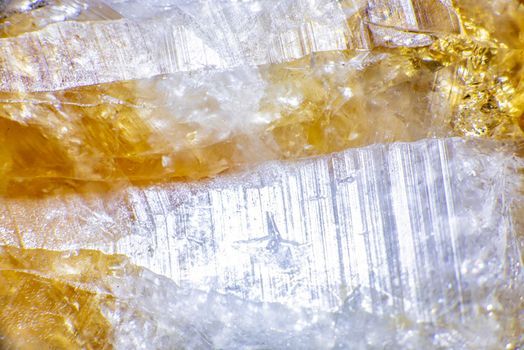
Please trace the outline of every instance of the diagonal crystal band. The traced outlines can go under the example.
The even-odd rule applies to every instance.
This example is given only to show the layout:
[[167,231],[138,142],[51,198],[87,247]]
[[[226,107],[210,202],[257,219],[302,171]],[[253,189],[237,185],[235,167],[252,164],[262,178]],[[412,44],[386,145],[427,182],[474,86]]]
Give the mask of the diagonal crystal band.
[[[273,163],[239,178],[219,179],[198,187],[187,186],[157,187],[133,193],[134,211],[139,223],[148,223],[139,229],[142,233],[125,238],[117,244],[117,251],[131,256],[133,261],[172,278],[181,286],[232,293],[245,299],[281,302],[285,304],[336,308],[356,291],[364,291],[369,300],[369,311],[382,313],[391,308],[415,315],[418,319],[431,320],[457,307],[464,313],[465,302],[483,291],[481,280],[493,287],[503,274],[505,261],[505,248],[512,225],[506,195],[511,164],[509,158],[493,154],[485,155],[476,150],[477,145],[457,139],[443,139],[351,150],[330,156],[293,163]],[[489,184],[491,191],[480,191]],[[476,270],[482,260],[483,271]]]
[[[0,39],[0,91],[23,92],[51,91],[125,80],[143,79],[165,74],[206,70],[224,70],[247,65],[261,65],[293,61],[316,52],[335,51],[351,49],[368,49],[374,46],[423,46],[432,43],[427,33],[454,33],[458,31],[458,20],[451,5],[444,5],[437,1],[415,6],[409,0],[353,1],[315,0],[308,2],[289,0],[276,5],[257,1],[243,4],[234,2],[196,2],[191,5],[175,1],[168,11],[150,13],[151,18],[141,16],[142,1],[137,12],[135,1],[121,2],[116,1],[113,5],[125,18],[107,21],[68,21],[52,24],[40,30],[9,38]],[[426,22],[442,15],[437,26],[430,26]],[[383,10],[393,8],[389,15]],[[417,21],[418,16],[426,20]]]

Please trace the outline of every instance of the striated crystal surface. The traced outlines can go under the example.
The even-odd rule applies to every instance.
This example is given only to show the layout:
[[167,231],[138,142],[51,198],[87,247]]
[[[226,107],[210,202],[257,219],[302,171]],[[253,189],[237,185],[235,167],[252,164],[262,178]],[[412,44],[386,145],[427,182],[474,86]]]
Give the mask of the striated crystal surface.
[[[517,173],[520,162],[499,148],[502,144],[473,142],[460,139],[432,139],[411,143],[377,145],[295,162],[268,163],[244,173],[195,184],[167,184],[144,188],[125,188],[126,201],[108,200],[107,205],[129,212],[132,221],[116,228],[129,234],[115,243],[99,239],[90,247],[129,256],[129,261],[170,278],[166,279],[131,265],[121,256],[105,256],[96,252],[61,253],[27,248],[67,250],[75,247],[58,239],[42,241],[38,226],[21,228],[25,250],[6,248],[2,251],[6,277],[14,274],[14,280],[29,285],[20,275],[46,283],[34,289],[50,292],[33,296],[42,304],[30,304],[34,313],[43,317],[63,304],[62,296],[92,307],[78,311],[56,311],[75,325],[89,315],[97,320],[97,329],[113,336],[101,339],[118,348],[236,348],[253,346],[267,348],[439,348],[494,348],[522,344],[523,270],[513,212],[520,197],[515,191],[522,183]],[[50,327],[38,317],[33,324],[21,323],[21,329],[6,333],[17,340],[23,332]],[[63,317],[58,317],[54,333],[71,337]],[[56,210],[48,197],[39,209],[41,218]],[[32,222],[21,213],[12,212],[12,222]],[[33,295],[21,289],[7,289],[6,295]],[[25,298],[14,306],[20,313],[29,307]],[[97,226],[97,216],[80,218]],[[90,245],[79,237],[73,242],[85,247]],[[63,283],[81,288],[63,290]],[[82,341],[82,331],[72,341]],[[91,343],[95,349],[106,343]],[[5,285],[17,285],[9,279]]]

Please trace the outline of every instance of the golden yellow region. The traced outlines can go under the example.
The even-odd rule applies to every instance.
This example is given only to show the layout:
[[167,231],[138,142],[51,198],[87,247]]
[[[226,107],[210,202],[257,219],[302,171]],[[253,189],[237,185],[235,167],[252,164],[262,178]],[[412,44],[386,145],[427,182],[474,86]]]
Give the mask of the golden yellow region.
[[[473,41],[450,38],[438,40],[431,48],[384,50],[382,59],[361,70],[348,69],[343,64],[354,55],[347,52],[317,55],[314,64],[308,59],[270,67],[265,76],[273,90],[268,90],[260,110],[281,115],[264,131],[255,131],[251,134],[237,135],[202,146],[192,143],[191,137],[203,126],[178,123],[173,126],[183,146],[175,151],[172,146],[172,135],[164,135],[148,122],[156,115],[158,109],[140,101],[134,81],[79,88],[51,93],[3,93],[0,97],[0,141],[5,147],[0,151],[2,187],[12,193],[20,193],[20,188],[48,189],[58,182],[74,186],[76,181],[107,181],[121,179],[140,181],[169,177],[198,178],[213,175],[240,164],[274,158],[289,158],[326,153],[376,142],[409,141],[429,136],[468,135],[518,139],[522,137],[522,85],[519,64],[521,52],[493,53],[494,49],[480,47]],[[336,70],[336,74],[315,72],[315,67],[325,67]],[[293,103],[281,103],[278,94],[283,91]]]
[[[0,38],[15,36],[40,29],[48,23],[49,19],[45,19],[51,17],[52,13],[49,13],[45,7],[39,7],[41,8],[36,8],[31,11],[20,12],[15,9],[11,10],[7,9],[7,13],[1,13],[2,17],[0,17]],[[63,0],[59,0],[55,3],[61,4]],[[41,1],[40,4],[44,4]]]
[[451,132],[445,124],[446,111],[443,99],[437,90],[435,72],[429,67],[420,65],[413,59],[411,49],[377,50],[376,55],[384,55],[379,61],[371,64],[363,70],[344,69],[343,63],[351,59],[350,54],[335,59],[326,55],[315,58],[318,66],[337,65],[342,68],[337,74],[326,76],[311,74],[311,68],[303,61],[273,67],[271,71],[272,82],[276,85],[292,86],[288,91],[296,90],[303,98],[299,106],[283,111],[283,116],[270,127],[271,135],[279,145],[279,153],[285,157],[298,157],[323,154],[341,150],[351,147],[358,147],[380,142],[411,141],[431,136],[444,136]]
[[[455,2],[464,26],[462,35],[438,35],[432,45],[421,48],[377,49],[372,50],[387,57],[358,72],[345,74],[348,80],[338,86],[331,80],[311,74],[304,64],[298,69],[292,65],[301,66],[297,63],[273,67],[272,80],[276,86],[284,81],[299,87],[305,97],[299,108],[291,111],[273,125],[274,135],[285,156],[320,154],[377,142],[407,141],[430,136],[469,136],[522,141],[524,136],[524,84],[523,80],[524,40],[521,33],[524,25],[524,7],[517,2],[505,1],[499,2],[460,0]],[[351,91],[352,97],[344,100],[340,91]]]
[[[169,177],[198,178],[213,175],[240,164],[275,158],[283,158],[326,153],[352,146],[359,146],[377,142],[418,139],[427,136],[427,131],[434,122],[431,118],[431,106],[427,102],[427,95],[432,93],[433,73],[427,70],[416,69],[409,58],[396,51],[361,72],[344,65],[353,54],[342,52],[316,56],[314,63],[307,59],[271,67],[264,73],[264,77],[270,84],[260,108],[261,112],[281,115],[278,119],[265,130],[247,130],[245,134],[236,134],[225,140],[212,138],[204,145],[194,143],[192,139],[204,125],[189,125],[182,121],[173,123],[171,134],[163,135],[152,123],[160,109],[144,101],[135,82],[125,82],[85,87],[50,93],[0,93],[0,141],[7,146],[0,154],[3,187],[10,193],[20,194],[20,188],[48,189],[56,181],[72,184],[76,181],[105,181],[121,179],[140,181]],[[283,91],[291,103],[281,102]],[[377,129],[376,124],[386,124],[389,128]],[[173,149],[173,138],[181,147]]]
[[111,306],[112,298],[106,278],[118,274],[119,268],[124,261],[122,256],[105,255],[96,251],[81,250],[76,253],[66,253],[34,249],[28,250],[11,247],[1,247],[0,252],[0,324],[0,349],[112,349],[112,327],[102,312],[102,306]]

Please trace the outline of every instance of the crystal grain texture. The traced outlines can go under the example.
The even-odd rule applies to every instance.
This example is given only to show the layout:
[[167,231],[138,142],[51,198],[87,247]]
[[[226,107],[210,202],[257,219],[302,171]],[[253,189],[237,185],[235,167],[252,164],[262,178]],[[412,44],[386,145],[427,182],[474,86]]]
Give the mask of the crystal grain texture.
[[282,1],[96,0],[0,0],[0,349],[155,349],[190,348],[432,349],[520,349],[524,347],[524,310],[522,169],[524,114],[522,71],[524,8],[518,0],[286,0]]

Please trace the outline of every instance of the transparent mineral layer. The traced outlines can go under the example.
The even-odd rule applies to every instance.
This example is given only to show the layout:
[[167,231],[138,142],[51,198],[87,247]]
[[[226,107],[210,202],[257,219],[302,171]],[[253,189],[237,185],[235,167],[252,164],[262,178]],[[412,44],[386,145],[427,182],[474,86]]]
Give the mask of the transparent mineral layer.
[[[103,204],[112,211],[93,210],[90,215],[77,217],[78,210],[66,206],[81,198],[62,199],[34,201],[34,212],[47,223],[54,213],[59,213],[62,227],[53,232],[53,227],[38,225],[26,212],[13,210],[13,203],[3,202],[2,237],[14,246],[20,238],[22,247],[61,250],[86,247],[129,256],[129,261],[170,279],[156,277],[147,272],[122,275],[105,290],[116,299],[111,307],[100,306],[115,327],[115,344],[120,348],[134,348],[139,346],[233,348],[255,346],[266,348],[401,347],[510,348],[523,345],[524,324],[522,319],[524,283],[521,253],[512,212],[518,206],[521,162],[503,150],[507,145],[451,139],[433,139],[410,143],[372,146],[296,162],[270,163],[244,173],[195,184],[166,184],[143,188],[127,188]],[[93,239],[82,234],[69,238],[63,232],[90,232],[89,225],[103,236]],[[106,237],[99,227],[101,220],[124,238]]]

